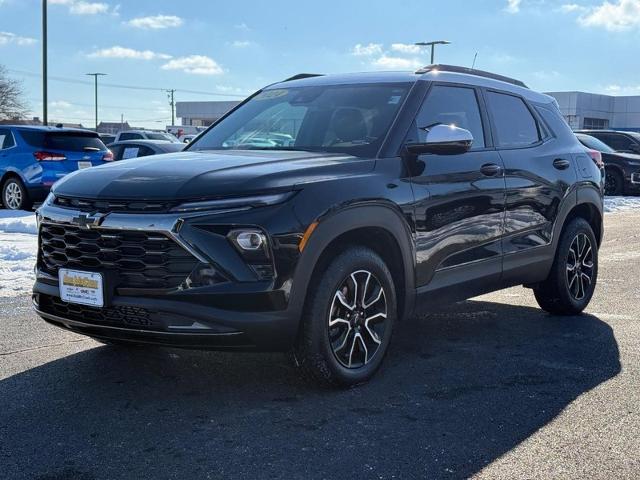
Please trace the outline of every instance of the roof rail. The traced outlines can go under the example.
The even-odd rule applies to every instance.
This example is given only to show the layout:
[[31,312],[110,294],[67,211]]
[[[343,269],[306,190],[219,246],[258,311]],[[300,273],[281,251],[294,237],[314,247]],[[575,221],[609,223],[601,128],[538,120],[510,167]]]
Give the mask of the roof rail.
[[480,70],[465,67],[446,65],[428,65],[414,72],[417,74],[424,74],[436,71],[459,73],[474,75],[504,82],[524,88],[528,88],[526,84],[519,80],[504,76]]
[[282,83],[297,80],[308,78],[323,76],[325,75],[323,74],[304,73],[300,73],[286,79],[281,82]]

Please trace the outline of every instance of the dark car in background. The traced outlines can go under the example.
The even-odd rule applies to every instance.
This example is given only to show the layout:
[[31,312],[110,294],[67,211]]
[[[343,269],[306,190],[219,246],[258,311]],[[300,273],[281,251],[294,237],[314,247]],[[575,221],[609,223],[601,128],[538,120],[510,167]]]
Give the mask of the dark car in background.
[[562,315],[578,315],[590,303],[597,281],[598,253],[603,233],[602,171],[567,126],[553,98],[533,91],[517,80],[459,67],[433,66],[414,72],[385,72],[345,75],[299,75],[260,90],[222,118],[179,153],[119,162],[77,173],[59,182],[38,212],[40,244],[33,298],[35,309],[48,323],[110,343],[161,345],[212,349],[291,351],[299,368],[316,380],[329,385],[353,385],[368,380],[381,365],[396,325],[436,304],[463,299],[515,285],[527,285],[543,310]]
[[0,126],[0,175],[1,201],[4,208],[16,210],[29,209],[33,203],[44,200],[53,184],[68,174],[80,169],[103,164],[112,160],[112,155],[102,141],[97,133],[87,130],[32,126]]
[[182,143],[172,143],[161,140],[129,140],[112,143],[107,146],[113,154],[114,160],[120,160],[169,153],[173,153],[181,151],[186,145]]
[[576,133],[589,135],[596,138],[604,143],[617,152],[636,154],[640,154],[640,133],[608,130],[578,130]]
[[116,138],[116,134],[103,133],[98,134],[105,145],[109,145],[111,143],[115,142]]
[[609,195],[640,194],[640,155],[627,153],[618,152],[613,149],[600,140],[593,136],[580,133],[576,133],[576,136],[583,145],[589,149],[600,153],[604,164],[606,173],[605,180],[605,194]]

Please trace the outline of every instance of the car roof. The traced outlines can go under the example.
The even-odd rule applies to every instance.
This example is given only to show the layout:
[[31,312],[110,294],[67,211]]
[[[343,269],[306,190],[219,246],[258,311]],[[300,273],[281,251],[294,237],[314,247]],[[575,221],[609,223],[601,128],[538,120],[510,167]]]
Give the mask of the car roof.
[[397,83],[436,82],[468,85],[496,89],[521,96],[532,102],[547,104],[556,102],[553,97],[525,88],[521,83],[506,77],[495,76],[496,78],[489,77],[487,72],[475,71],[467,68],[465,72],[447,70],[448,66],[442,66],[441,71],[436,65],[417,72],[400,72],[396,71],[382,72],[369,72],[321,75],[299,75],[287,80],[270,85],[264,90],[311,86],[346,85],[364,83],[368,84],[379,83]]
[[0,128],[10,128],[23,130],[40,131],[48,132],[81,133],[85,134],[90,133],[98,135],[95,131],[87,129],[76,128],[72,128],[49,126],[25,125],[0,125]]
[[607,133],[628,134],[632,134],[636,133],[637,134],[638,132],[627,131],[623,131],[607,129],[579,129],[581,130],[576,130],[575,133],[593,134],[594,133]]
[[154,146],[162,148],[163,146],[170,145],[175,145],[184,146],[180,143],[172,142],[165,140],[133,139],[135,140],[125,140],[111,143],[109,146],[124,145],[128,145],[133,144],[137,145]]

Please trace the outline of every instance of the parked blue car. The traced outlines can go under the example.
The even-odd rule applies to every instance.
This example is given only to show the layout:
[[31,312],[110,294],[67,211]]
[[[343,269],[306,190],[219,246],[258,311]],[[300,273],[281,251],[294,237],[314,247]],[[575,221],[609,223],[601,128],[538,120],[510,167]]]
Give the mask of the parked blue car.
[[1,202],[5,209],[22,210],[30,209],[34,203],[44,200],[53,184],[66,175],[77,170],[102,164],[113,160],[113,156],[101,140],[97,133],[86,130],[49,127],[27,126],[0,126],[0,172]]

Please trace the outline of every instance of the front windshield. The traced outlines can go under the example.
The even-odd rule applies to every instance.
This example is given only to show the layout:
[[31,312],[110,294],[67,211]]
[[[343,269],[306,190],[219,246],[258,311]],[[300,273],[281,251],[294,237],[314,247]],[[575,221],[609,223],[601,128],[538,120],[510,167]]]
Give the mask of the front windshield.
[[581,143],[587,147],[600,152],[607,153],[612,153],[615,151],[604,143],[598,139],[594,137],[587,135],[579,135],[578,138]]
[[341,153],[359,156],[375,156],[412,84],[405,83],[389,84],[328,85],[322,86],[268,89],[260,93],[241,106],[190,145],[188,150],[296,150]]

